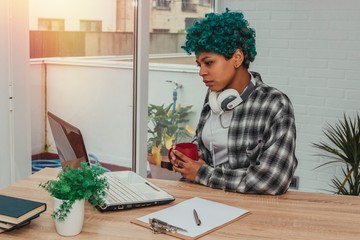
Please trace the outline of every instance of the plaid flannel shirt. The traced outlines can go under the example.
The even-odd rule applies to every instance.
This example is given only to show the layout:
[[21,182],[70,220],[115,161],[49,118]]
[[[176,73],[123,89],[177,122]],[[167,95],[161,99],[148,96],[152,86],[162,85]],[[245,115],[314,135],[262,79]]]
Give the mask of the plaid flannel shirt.
[[195,138],[202,153],[202,157],[206,162],[199,170],[196,177],[195,182],[215,188],[219,188],[228,191],[247,193],[268,194],[275,195],[285,193],[288,189],[297,165],[297,160],[295,154],[295,147],[296,133],[294,113],[292,105],[288,97],[278,90],[263,83],[259,73],[252,72],[256,82],[256,87],[247,100],[235,108],[229,129],[228,138],[228,155],[229,161],[213,168],[211,154],[202,141],[202,133],[205,123],[209,116],[210,110],[208,102],[208,93],[205,99],[205,103],[198,124]]

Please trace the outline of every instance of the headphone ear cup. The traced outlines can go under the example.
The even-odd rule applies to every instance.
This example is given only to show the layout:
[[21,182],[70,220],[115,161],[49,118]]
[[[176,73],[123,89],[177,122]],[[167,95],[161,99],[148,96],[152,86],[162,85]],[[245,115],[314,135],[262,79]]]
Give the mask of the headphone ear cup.
[[218,93],[214,92],[210,92],[209,97],[209,98],[208,102],[211,109],[213,113],[217,114],[221,112],[222,111],[219,105],[218,104]]
[[242,101],[242,100],[239,93],[234,89],[226,89],[217,96],[217,104],[219,108],[223,111],[227,111],[231,110],[241,103]]

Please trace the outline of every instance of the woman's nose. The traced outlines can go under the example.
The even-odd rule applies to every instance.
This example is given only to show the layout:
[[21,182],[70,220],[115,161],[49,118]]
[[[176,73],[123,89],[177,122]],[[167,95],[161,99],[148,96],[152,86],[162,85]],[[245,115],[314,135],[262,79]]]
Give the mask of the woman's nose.
[[207,73],[206,69],[204,67],[200,67],[199,71],[199,75],[202,76],[206,75]]

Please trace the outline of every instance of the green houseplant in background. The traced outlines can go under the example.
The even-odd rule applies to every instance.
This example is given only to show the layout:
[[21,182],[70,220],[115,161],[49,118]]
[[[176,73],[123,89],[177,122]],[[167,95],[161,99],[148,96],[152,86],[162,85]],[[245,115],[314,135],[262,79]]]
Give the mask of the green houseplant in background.
[[319,155],[330,159],[330,161],[320,165],[319,167],[333,163],[342,163],[346,166],[342,168],[343,180],[336,177],[332,180],[333,187],[337,190],[333,192],[337,194],[360,196],[360,177],[359,173],[360,165],[360,120],[359,115],[353,120],[344,114],[344,119],[333,126],[328,125],[323,131],[329,143],[322,141],[319,143],[313,143],[313,146],[325,152],[325,153]]
[[82,162],[80,168],[68,168],[59,172],[57,179],[48,181],[39,185],[41,187],[48,191],[53,198],[54,196],[54,210],[51,216],[55,219],[55,223],[57,231],[60,235],[67,236],[73,236],[81,232],[84,216],[84,203],[87,199],[93,207],[105,204],[104,199],[106,195],[106,191],[109,187],[107,180],[103,175],[105,170],[98,164],[90,166],[89,167],[87,162]]
[[191,110],[192,106],[182,106],[178,104],[174,111],[173,104],[173,103],[167,105],[163,104],[159,105],[150,104],[148,108],[148,120],[149,118],[148,127],[148,153],[152,155],[152,160],[149,160],[151,164],[159,165],[161,160],[161,156],[167,156],[168,150],[172,145],[174,141],[178,142],[190,140],[194,134],[194,130],[188,125],[189,120],[189,116],[192,112]]

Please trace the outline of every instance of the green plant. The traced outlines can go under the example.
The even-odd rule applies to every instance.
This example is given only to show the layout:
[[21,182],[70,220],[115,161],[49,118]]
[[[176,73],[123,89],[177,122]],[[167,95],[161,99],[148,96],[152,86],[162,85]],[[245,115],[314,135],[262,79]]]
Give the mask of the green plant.
[[90,168],[86,162],[82,162],[80,168],[70,168],[60,171],[56,180],[50,180],[45,183],[41,183],[39,186],[43,188],[49,192],[51,196],[63,200],[63,201],[59,208],[51,214],[53,218],[62,221],[66,218],[76,200],[81,200],[83,199],[88,200],[93,207],[104,204],[104,198],[106,194],[106,191],[109,187],[107,180],[103,175],[104,171],[99,164],[93,165]]
[[323,131],[330,143],[328,143],[321,141],[319,144],[313,143],[313,146],[326,152],[326,154],[319,154],[319,155],[333,160],[320,165],[319,167],[333,163],[343,163],[347,166],[341,169],[345,179],[341,180],[336,177],[332,180],[333,185],[337,190],[333,193],[339,194],[360,196],[360,176],[359,172],[360,164],[360,119],[358,114],[354,121],[344,115],[344,121],[340,121],[334,126],[327,125],[329,126]]
[[154,147],[160,150],[160,155],[167,155],[168,150],[171,146],[174,141],[178,142],[182,141],[187,138],[191,138],[193,134],[193,130],[189,126],[187,123],[189,122],[189,116],[192,112],[191,111],[192,106],[187,106],[183,107],[178,105],[174,112],[172,109],[173,103],[168,105],[158,105],[150,104],[148,108],[148,116],[149,120],[148,125],[148,132],[150,137],[148,139],[148,152],[150,152]]

